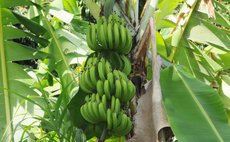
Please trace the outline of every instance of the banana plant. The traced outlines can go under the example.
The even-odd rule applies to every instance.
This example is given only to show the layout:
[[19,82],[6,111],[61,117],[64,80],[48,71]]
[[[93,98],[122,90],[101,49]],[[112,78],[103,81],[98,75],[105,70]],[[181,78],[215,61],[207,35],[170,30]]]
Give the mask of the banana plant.
[[[1,79],[0,88],[0,141],[13,141],[20,133],[16,132],[19,124],[28,114],[33,112],[34,106],[28,102],[24,102],[23,98],[34,96],[40,97],[36,91],[35,92],[31,85],[35,81],[25,72],[26,68],[18,64],[17,61],[29,60],[34,59],[42,59],[46,58],[48,54],[19,43],[14,39],[18,39],[28,37],[36,41],[42,45],[47,45],[48,41],[40,37],[38,37],[46,32],[46,31],[43,27],[36,23],[12,11],[9,7],[22,6],[26,6],[31,5],[31,2],[26,0],[17,1],[11,0],[6,1],[2,0],[0,2],[0,81]],[[23,30],[16,27],[17,24],[23,24],[27,31]],[[25,22],[20,22],[23,20]]]
[[[162,71],[161,78],[161,84],[163,96],[163,103],[167,113],[171,128],[179,141],[194,141],[190,134],[200,131],[195,141],[216,141],[225,141],[229,139],[227,134],[223,131],[228,131],[229,127],[225,107],[227,107],[222,104],[227,101],[222,102],[221,97],[222,92],[214,90],[213,88],[221,89],[222,74],[228,74],[226,70],[229,67],[223,64],[228,57],[229,49],[228,45],[230,44],[229,38],[230,38],[229,32],[224,29],[229,29],[229,22],[226,16],[217,11],[211,13],[206,9],[204,1],[195,1],[186,1],[181,4],[181,8],[174,21],[169,19],[173,19],[173,9],[168,14],[172,16],[165,18],[174,24],[164,24],[158,27],[157,39],[158,51],[162,58],[172,64],[178,64],[187,69],[183,69],[176,67],[170,67]],[[171,1],[164,0],[159,3],[159,10],[155,12],[158,23],[165,15],[162,13],[169,3],[175,3]],[[221,9],[227,10],[223,5],[214,1],[214,6],[217,7],[222,6]],[[214,8],[211,1],[209,1],[209,9]],[[183,126],[189,127],[191,130],[184,131]],[[216,19],[210,18],[210,15],[216,15]],[[200,117],[205,118],[204,123],[200,124],[200,121],[204,121]],[[178,1],[174,8],[179,5],[181,1]],[[212,116],[218,116],[220,119],[213,118]],[[219,25],[219,26],[210,23],[211,21]],[[203,130],[209,127],[210,125],[209,131]],[[213,106],[207,106],[212,102]],[[192,112],[188,109],[192,106]],[[165,64],[166,66],[170,66],[170,64]],[[185,123],[191,124],[191,127]],[[219,112],[223,113],[220,116]],[[182,120],[179,122],[176,120]]]
[[[85,36],[73,30],[80,27],[78,27],[75,22],[78,17],[79,16],[75,15],[78,10],[74,7],[71,8],[69,4],[75,1],[67,0],[64,1],[60,0],[56,0],[48,4],[46,8],[43,8],[43,3],[36,1],[35,7],[31,5],[30,10],[37,14],[31,18],[38,18],[47,32],[45,37],[50,40],[50,44],[46,47],[50,55],[48,62],[43,62],[46,67],[46,72],[49,76],[48,80],[54,83],[44,87],[38,82],[39,90],[45,94],[49,97],[43,99],[48,99],[49,104],[46,104],[46,109],[44,109],[45,114],[44,117],[37,117],[41,122],[41,127],[47,131],[46,136],[40,139],[50,138],[49,134],[51,133],[55,134],[55,140],[68,141],[77,139],[81,139],[81,133],[72,125],[71,118],[67,109],[67,105],[71,99],[76,93],[78,90],[77,75],[78,77],[79,72],[76,73],[74,69],[71,68],[71,65],[75,65],[81,63],[88,51],[84,37]],[[66,29],[68,24],[69,29]],[[54,18],[50,18],[51,15]],[[58,74],[52,74],[56,72]],[[43,81],[46,81],[45,77]]]

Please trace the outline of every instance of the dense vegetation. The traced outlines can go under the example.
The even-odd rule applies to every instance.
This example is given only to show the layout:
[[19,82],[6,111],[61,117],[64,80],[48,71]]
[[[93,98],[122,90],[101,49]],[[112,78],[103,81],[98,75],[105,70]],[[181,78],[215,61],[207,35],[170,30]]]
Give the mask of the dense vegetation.
[[[172,141],[176,139],[183,142],[198,141],[217,141],[224,142],[230,139],[230,128],[229,123],[230,113],[230,46],[230,3],[226,0],[172,0],[147,1],[131,0],[120,1],[108,0],[94,1],[88,0],[0,0],[0,132],[0,141],[4,142],[13,141],[39,141],[43,142],[54,141],[94,141],[101,136],[101,141],[122,141],[129,140],[133,135],[134,129],[128,134],[128,129],[122,134],[109,135],[105,137],[104,131],[85,121],[81,115],[80,108],[84,103],[86,95],[80,88],[82,73],[87,65],[86,59],[93,55],[92,47],[88,46],[86,37],[89,26],[97,23],[101,16],[109,17],[110,14],[115,13],[122,19],[133,39],[130,48],[131,52],[120,51],[128,55],[124,57],[132,62],[132,69],[125,76],[130,83],[136,86],[136,96],[122,108],[132,124],[139,123],[134,121],[136,102],[143,93],[143,85],[154,76],[152,69],[152,62],[158,62],[153,58],[152,48],[156,48],[157,53],[162,61],[160,75],[160,81],[163,105],[171,128],[175,136],[168,139]],[[152,16],[156,23],[154,29],[148,23]],[[123,70],[124,66],[116,67]],[[139,43],[146,41],[144,45]]]

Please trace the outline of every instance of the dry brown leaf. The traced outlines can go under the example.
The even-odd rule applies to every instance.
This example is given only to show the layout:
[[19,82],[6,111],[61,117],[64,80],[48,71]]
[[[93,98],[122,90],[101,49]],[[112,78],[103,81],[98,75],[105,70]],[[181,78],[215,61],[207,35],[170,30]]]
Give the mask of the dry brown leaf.
[[211,0],[203,0],[204,4],[205,3],[208,13],[208,17],[210,18],[214,18],[215,20],[215,9],[213,5]]
[[149,29],[151,34],[150,39],[151,37],[150,41],[152,46],[153,58],[152,56],[153,62],[153,79],[148,85],[146,91],[146,93],[142,95],[141,96],[138,101],[137,112],[135,116],[134,117],[135,122],[134,129],[134,137],[127,141],[130,142],[138,142],[142,141],[151,142],[158,142],[158,134],[161,129],[169,126],[162,104],[162,100],[160,84],[159,81],[160,77],[161,59],[157,54],[156,48],[155,23],[153,19],[151,17],[149,24]]

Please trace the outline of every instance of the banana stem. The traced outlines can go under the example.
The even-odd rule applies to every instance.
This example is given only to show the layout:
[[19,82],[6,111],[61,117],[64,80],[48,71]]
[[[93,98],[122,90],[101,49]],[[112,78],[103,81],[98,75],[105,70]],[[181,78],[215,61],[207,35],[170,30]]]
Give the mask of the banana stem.
[[107,126],[105,125],[103,129],[103,131],[100,138],[98,142],[104,142],[107,134]]

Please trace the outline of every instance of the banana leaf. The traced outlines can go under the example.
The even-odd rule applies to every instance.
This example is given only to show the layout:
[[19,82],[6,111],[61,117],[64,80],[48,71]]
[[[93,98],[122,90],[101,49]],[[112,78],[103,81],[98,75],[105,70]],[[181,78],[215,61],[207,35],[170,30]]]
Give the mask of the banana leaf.
[[166,69],[161,72],[161,80],[160,80],[163,97],[163,101],[170,125],[178,141],[185,142],[193,142],[191,141],[200,142],[226,142],[230,140],[230,127],[224,106],[218,93],[214,89],[200,81],[196,79],[185,69],[180,66],[173,66]]
[[[26,37],[29,37],[33,39],[41,39],[33,34],[28,34],[24,31],[15,27],[15,24],[24,24],[19,22],[19,19],[15,15],[8,7],[31,5],[31,2],[27,0],[0,0],[0,81],[0,141],[6,142],[10,141],[14,141],[14,138],[18,137],[17,126],[23,119],[23,118],[27,112],[33,112],[33,105],[28,104],[22,97],[26,98],[30,96],[39,96],[33,89],[30,85],[34,82],[32,78],[25,72],[25,68],[20,65],[16,63],[16,61],[29,60],[31,59],[46,58],[48,55],[36,49],[35,49],[17,42],[13,39],[18,39]],[[43,29],[39,24],[35,25],[30,19],[23,18],[27,20],[27,25],[31,25],[33,29]]]

